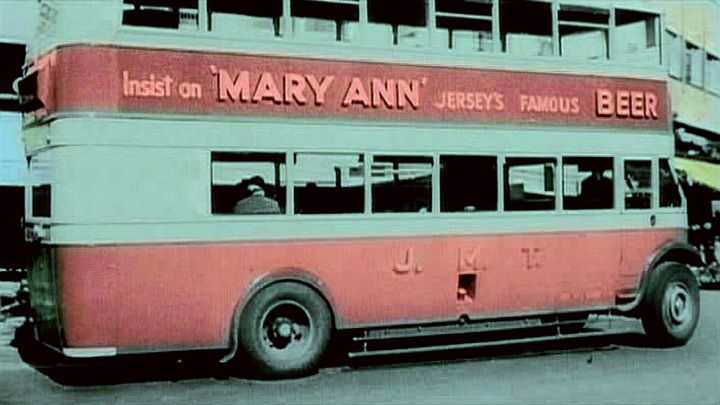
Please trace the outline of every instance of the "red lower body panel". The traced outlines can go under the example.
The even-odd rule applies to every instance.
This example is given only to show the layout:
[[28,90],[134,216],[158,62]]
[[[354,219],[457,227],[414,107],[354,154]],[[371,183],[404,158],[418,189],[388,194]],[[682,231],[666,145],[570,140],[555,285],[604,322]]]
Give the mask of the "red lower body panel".
[[[632,288],[643,268],[644,261],[660,245],[677,237],[679,230],[660,230],[448,237],[389,238],[330,241],[273,242],[85,247],[57,247],[57,265],[61,315],[66,347],[114,347],[138,350],[228,346],[232,320],[235,309],[253,283],[274,273],[293,269],[307,274],[320,282],[333,306],[338,326],[348,327],[372,324],[413,322],[453,319],[465,314],[471,317],[569,308],[612,306],[618,290]],[[459,286],[466,294],[459,294]]]

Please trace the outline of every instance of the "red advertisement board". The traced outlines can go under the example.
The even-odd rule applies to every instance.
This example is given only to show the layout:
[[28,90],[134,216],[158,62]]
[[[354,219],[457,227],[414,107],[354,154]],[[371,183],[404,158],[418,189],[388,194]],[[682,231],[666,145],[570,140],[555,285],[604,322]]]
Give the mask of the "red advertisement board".
[[57,50],[40,63],[39,93],[48,113],[74,111],[97,111],[261,116],[330,117],[370,120],[431,121],[456,121],[486,123],[537,123],[563,125],[631,127],[660,129],[667,126],[667,88],[663,81],[606,77],[393,64],[197,52],[85,46],[72,46]]

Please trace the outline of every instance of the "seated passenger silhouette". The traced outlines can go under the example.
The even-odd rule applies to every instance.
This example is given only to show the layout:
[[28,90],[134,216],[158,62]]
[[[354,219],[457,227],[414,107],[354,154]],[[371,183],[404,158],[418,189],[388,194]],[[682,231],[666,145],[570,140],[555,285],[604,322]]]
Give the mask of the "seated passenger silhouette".
[[278,203],[274,200],[265,196],[265,182],[260,176],[256,176],[242,182],[246,184],[246,190],[249,195],[236,203],[233,210],[235,214],[255,215],[260,214],[280,214],[281,210]]
[[598,208],[612,208],[613,194],[613,184],[612,179],[605,177],[602,169],[593,169],[591,176],[584,180],[581,185],[581,197],[587,207]]

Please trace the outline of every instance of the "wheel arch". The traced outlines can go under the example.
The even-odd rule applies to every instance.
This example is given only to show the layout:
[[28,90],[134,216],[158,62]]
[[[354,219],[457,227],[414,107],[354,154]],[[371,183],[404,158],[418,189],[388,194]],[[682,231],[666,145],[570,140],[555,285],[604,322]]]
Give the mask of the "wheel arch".
[[654,252],[645,268],[645,272],[655,268],[659,265],[666,262],[676,262],[690,266],[704,266],[705,264],[698,250],[686,243],[678,242],[673,242],[662,246]]
[[695,248],[687,243],[674,241],[664,244],[654,251],[647,259],[643,269],[638,287],[638,294],[632,302],[619,306],[618,311],[625,313],[633,313],[638,310],[646,294],[655,269],[663,263],[674,262],[686,265],[687,266],[700,267],[705,265],[701,255]]
[[257,293],[270,286],[278,283],[289,282],[305,285],[317,293],[325,302],[330,312],[331,322],[333,330],[344,325],[342,318],[337,315],[336,308],[332,295],[326,285],[316,276],[310,272],[303,269],[290,267],[277,270],[264,275],[257,278],[247,287],[236,305],[229,323],[230,327],[230,352],[223,357],[220,361],[224,363],[229,361],[235,357],[239,348],[238,324],[240,321],[243,312],[248,303]]

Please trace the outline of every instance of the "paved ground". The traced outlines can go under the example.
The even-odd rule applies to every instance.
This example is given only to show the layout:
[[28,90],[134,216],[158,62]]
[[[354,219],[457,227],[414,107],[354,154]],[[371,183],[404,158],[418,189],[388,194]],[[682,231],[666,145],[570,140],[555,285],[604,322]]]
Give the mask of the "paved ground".
[[59,369],[31,368],[21,361],[15,349],[6,345],[0,347],[0,403],[99,403],[180,403],[261,404],[290,403],[369,404],[508,403],[585,404],[610,403],[691,404],[720,404],[720,291],[703,291],[700,324],[693,339],[684,348],[658,349],[645,346],[640,335],[629,334],[616,338],[553,346],[541,353],[536,352],[548,348],[535,345],[514,350],[499,356],[493,351],[438,355],[412,359],[385,359],[360,366],[344,363],[323,368],[319,374],[308,378],[275,382],[258,381],[232,376],[206,362],[188,361],[178,364],[175,359],[144,357],[119,363],[89,367],[67,367]]

